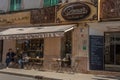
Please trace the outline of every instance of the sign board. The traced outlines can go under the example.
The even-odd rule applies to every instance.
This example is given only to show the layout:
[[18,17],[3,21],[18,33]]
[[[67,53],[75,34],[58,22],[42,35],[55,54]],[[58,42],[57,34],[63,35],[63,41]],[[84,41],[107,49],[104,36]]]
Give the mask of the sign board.
[[69,21],[76,20],[80,20],[85,18],[90,14],[90,10],[91,11],[89,6],[83,3],[71,3],[73,4],[68,4],[63,8],[62,13],[61,13],[63,18],[66,20],[71,20]]
[[100,20],[120,20],[120,0],[100,0],[100,10],[99,8],[100,12],[99,10],[100,17]]
[[31,13],[31,22],[32,24],[36,24],[49,23],[55,23],[55,6],[51,6],[53,7],[47,7],[35,10],[32,10]]
[[104,51],[104,37],[103,36],[99,36],[91,35],[89,41],[90,39],[90,69],[93,70],[103,70],[104,68],[104,55],[103,57]]
[[14,25],[25,24],[30,24],[30,12],[16,12],[18,13],[5,14],[1,14],[0,17],[0,26]]
[[81,2],[83,1],[79,2],[67,3],[59,5],[58,5],[56,9],[57,13],[57,15],[56,22],[59,23],[73,23],[76,22],[74,23],[79,22],[77,23],[84,21],[92,21],[97,20],[97,7],[91,3],[87,2]]

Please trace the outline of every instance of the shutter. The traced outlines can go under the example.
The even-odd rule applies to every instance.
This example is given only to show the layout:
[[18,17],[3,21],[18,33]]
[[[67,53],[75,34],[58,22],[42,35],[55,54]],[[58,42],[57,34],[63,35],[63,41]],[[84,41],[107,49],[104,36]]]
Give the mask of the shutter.
[[51,6],[57,5],[58,4],[58,0],[51,0]]
[[11,0],[10,3],[10,11],[14,11],[22,9],[21,8],[21,0]]
[[44,0],[44,7],[52,6],[51,5],[51,0]]
[[16,5],[16,10],[20,10],[21,8],[21,0],[17,0]]
[[13,11],[14,9],[14,0],[10,0],[10,11]]

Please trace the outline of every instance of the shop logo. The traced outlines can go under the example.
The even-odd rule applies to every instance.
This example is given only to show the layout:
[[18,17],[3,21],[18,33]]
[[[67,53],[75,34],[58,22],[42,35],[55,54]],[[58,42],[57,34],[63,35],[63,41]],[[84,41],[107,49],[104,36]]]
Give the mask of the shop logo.
[[86,4],[77,2],[78,3],[72,3],[67,5],[63,8],[62,13],[61,13],[63,18],[66,20],[70,20],[70,21],[74,20],[78,20],[86,18],[90,13],[90,7],[87,5]]

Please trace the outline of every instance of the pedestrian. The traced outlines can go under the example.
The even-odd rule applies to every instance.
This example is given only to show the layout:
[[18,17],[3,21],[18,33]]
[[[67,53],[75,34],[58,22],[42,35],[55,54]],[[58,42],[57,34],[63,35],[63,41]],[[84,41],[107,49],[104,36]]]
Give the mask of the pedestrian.
[[18,57],[19,58],[18,61],[20,68],[23,69],[25,64],[26,66],[29,60],[27,53],[26,53],[23,51],[21,51]]
[[20,68],[23,68],[23,52],[22,50],[18,56],[18,63]]
[[14,62],[14,60],[15,54],[11,48],[7,51],[9,52],[6,54],[6,65],[8,69],[9,64]]

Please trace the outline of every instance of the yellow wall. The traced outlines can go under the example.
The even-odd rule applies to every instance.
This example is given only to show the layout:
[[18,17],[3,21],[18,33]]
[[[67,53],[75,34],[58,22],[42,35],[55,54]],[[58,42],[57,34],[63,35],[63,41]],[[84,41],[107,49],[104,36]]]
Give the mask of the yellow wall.
[[53,58],[60,58],[61,50],[61,38],[45,38],[44,41],[44,60],[45,58],[44,63],[44,68],[49,69],[53,61]]
[[[86,72],[88,70],[89,64],[89,56],[88,58],[89,54],[88,55],[89,50],[88,47],[89,49],[89,44],[88,40],[89,42],[88,35],[88,27],[84,27],[86,26],[83,24],[79,24],[77,28],[73,30],[72,39],[73,40],[72,45],[73,45],[72,48],[72,57],[73,61],[77,59],[78,61],[79,59],[79,66],[78,70],[79,68],[78,73],[79,71],[82,72]],[[86,49],[83,49],[84,46]],[[73,63],[74,65],[74,62]]]
[[[61,48],[61,38],[45,38],[44,41],[44,49],[45,57],[47,57],[50,58],[51,56],[54,57],[59,57],[60,56]],[[48,56],[49,56],[49,57],[48,57]]]
[[[79,24],[77,28],[73,30],[73,33],[72,37],[73,35],[73,41],[72,43],[73,47],[73,51],[72,49],[73,56],[87,57],[88,57],[88,28],[83,26],[85,25],[83,24]],[[86,48],[86,50],[83,49],[83,46],[87,47]]]

